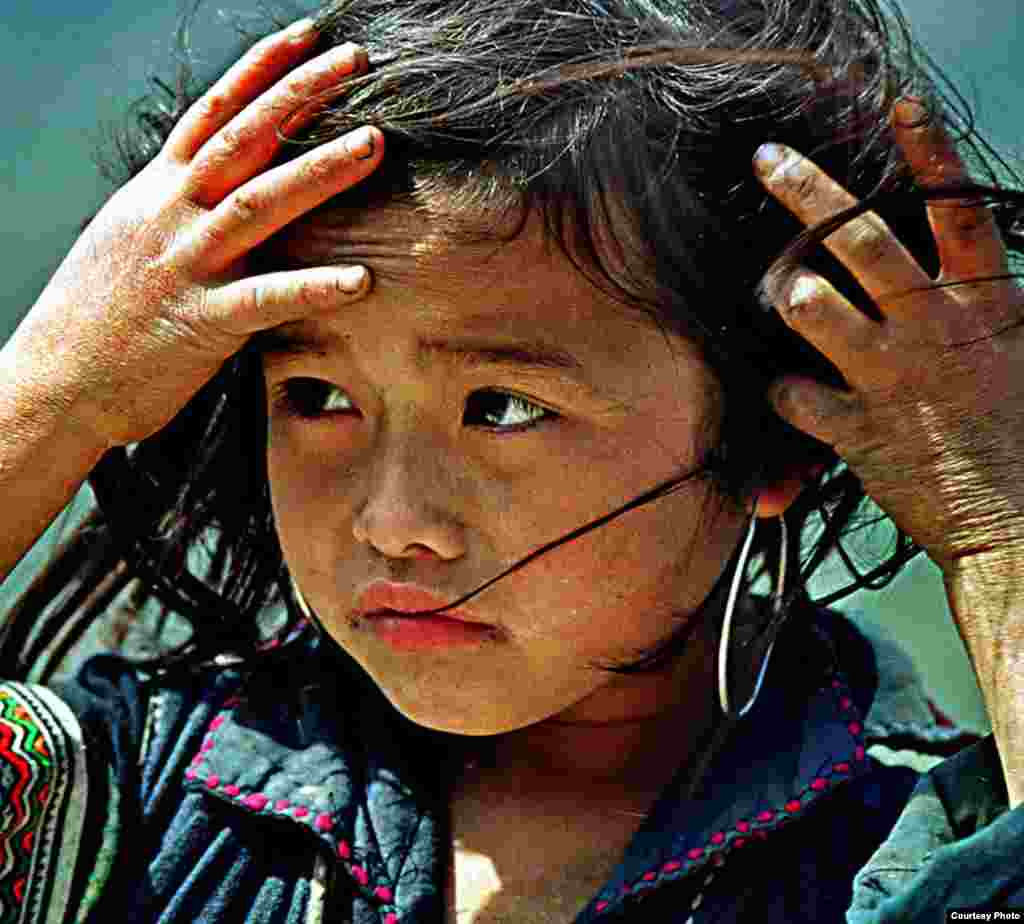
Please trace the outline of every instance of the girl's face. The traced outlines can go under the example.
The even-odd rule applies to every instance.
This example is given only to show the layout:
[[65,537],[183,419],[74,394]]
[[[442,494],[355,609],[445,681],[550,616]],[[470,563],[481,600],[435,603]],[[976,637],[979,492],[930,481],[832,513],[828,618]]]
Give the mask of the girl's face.
[[369,674],[399,710],[419,724],[460,734],[509,732],[550,718],[604,722],[644,714],[680,695],[679,673],[633,678],[599,670],[599,665],[630,660],[678,628],[708,595],[737,542],[746,517],[700,480],[551,551],[459,608],[460,623],[387,618],[385,610],[426,609],[454,601],[540,547],[660,483],[692,470],[716,436],[718,392],[715,380],[692,346],[599,291],[531,227],[509,244],[445,247],[424,218],[398,209],[373,212],[342,227],[307,222],[280,244],[288,266],[333,262],[363,252],[377,279],[369,298],[336,314],[285,326],[264,354],[269,414],[268,467],[276,526],[292,576],[326,629]]

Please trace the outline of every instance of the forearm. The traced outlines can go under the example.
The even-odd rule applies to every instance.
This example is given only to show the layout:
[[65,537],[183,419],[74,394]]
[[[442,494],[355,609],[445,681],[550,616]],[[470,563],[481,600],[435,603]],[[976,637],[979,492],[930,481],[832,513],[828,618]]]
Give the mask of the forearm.
[[961,560],[947,570],[945,581],[946,591],[953,615],[972,661],[985,702],[1004,771],[1011,808],[1024,802],[1024,548],[1017,554],[1006,551]]
[[74,496],[103,453],[103,447],[85,431],[76,427],[58,388],[47,384],[48,373],[16,353],[17,346],[13,341],[0,351],[0,517],[0,580],[9,573],[56,516]]

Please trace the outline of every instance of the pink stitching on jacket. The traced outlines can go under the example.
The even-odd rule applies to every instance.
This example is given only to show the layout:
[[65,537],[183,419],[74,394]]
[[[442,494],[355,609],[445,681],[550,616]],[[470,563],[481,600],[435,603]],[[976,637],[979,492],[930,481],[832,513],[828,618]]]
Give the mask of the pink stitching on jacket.
[[[659,869],[646,872],[631,885],[623,885],[619,891],[622,896],[633,894],[643,898],[651,888],[651,883],[663,877],[678,873],[685,868],[695,868],[702,863],[713,863],[716,868],[724,864],[726,856],[732,849],[739,849],[746,845],[748,838],[735,836],[731,841],[726,833],[720,831],[712,834],[707,845],[689,849],[684,856],[662,863]],[[753,824],[764,826],[774,825],[777,819],[782,823],[802,810],[805,804],[830,787],[833,781],[827,777],[817,775],[798,795],[785,803],[782,812],[770,810],[761,811],[752,819],[744,819],[735,823],[734,830],[761,840],[767,839],[768,832],[759,827],[754,829]],[[844,683],[835,677],[830,687],[838,694],[838,705],[844,713],[856,707]],[[863,733],[862,723],[855,719],[847,723],[847,730],[855,742]],[[852,769],[848,760],[833,764],[832,774],[846,777]],[[866,757],[865,747],[857,743],[854,752],[855,761],[862,762]],[[598,913],[606,911],[611,905],[610,901],[602,899],[595,903],[594,910]]]
[[[208,789],[215,789],[252,811],[261,812],[268,808],[280,812],[290,810],[294,818],[304,819],[312,815],[312,808],[302,805],[297,805],[286,799],[272,800],[263,793],[243,793],[239,786],[233,784],[221,785],[221,779],[215,774],[210,774],[203,781]],[[228,716],[228,710],[243,703],[242,697],[235,696],[225,702],[221,713],[214,717],[208,725],[207,734],[199,750],[191,760],[185,775],[188,780],[200,779],[199,766],[216,747],[216,738],[214,734],[224,723]],[[369,874],[363,866],[352,863],[351,845],[346,840],[339,840],[336,847],[337,854],[353,879],[363,888],[369,888]],[[329,814],[320,812],[312,820],[313,828],[322,833],[330,832],[335,826],[335,821]],[[387,906],[393,902],[393,891],[389,886],[379,885],[374,888],[372,894]],[[395,911],[385,913],[384,924],[398,924],[398,916]]]

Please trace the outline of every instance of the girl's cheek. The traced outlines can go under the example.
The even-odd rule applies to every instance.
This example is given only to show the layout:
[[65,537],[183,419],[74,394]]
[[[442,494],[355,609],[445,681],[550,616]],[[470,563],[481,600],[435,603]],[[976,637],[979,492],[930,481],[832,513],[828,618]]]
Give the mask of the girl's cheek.
[[331,505],[324,489],[325,480],[320,468],[308,456],[294,451],[287,439],[270,428],[267,456],[267,469],[272,511],[274,515],[275,527],[284,545],[293,533],[302,529],[310,537],[315,534],[317,524],[334,517],[330,509]]

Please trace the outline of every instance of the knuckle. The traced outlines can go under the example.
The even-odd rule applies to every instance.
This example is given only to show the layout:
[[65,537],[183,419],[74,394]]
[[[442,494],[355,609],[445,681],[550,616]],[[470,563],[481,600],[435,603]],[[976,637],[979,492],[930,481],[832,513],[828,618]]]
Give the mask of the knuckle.
[[282,81],[281,88],[283,99],[283,105],[294,106],[306,100],[310,91],[310,83],[309,64],[299,68]]
[[886,256],[890,246],[890,236],[887,228],[878,220],[867,215],[849,224],[845,235],[844,246],[857,261],[864,264],[869,264],[882,261]]
[[190,167],[188,179],[184,184],[186,197],[198,207],[210,207],[217,201],[217,197],[211,198],[208,190],[221,187],[220,179],[226,165],[231,159],[218,145],[211,145]]
[[296,166],[297,179],[304,185],[316,187],[329,183],[334,177],[339,165],[326,154],[317,151],[316,155],[302,161]]
[[270,310],[272,301],[268,291],[262,286],[254,285],[249,290],[250,294],[249,299],[250,303],[249,307],[251,312],[254,317],[262,317]]
[[769,179],[772,185],[785,193],[786,198],[801,204],[812,203],[819,197],[819,178],[815,171],[811,170],[803,158],[795,153],[789,153],[772,172]]
[[315,281],[310,279],[300,279],[295,281],[291,295],[294,303],[304,308],[314,308],[322,301],[322,286]]
[[983,238],[993,233],[996,227],[992,213],[985,207],[970,203],[961,203],[953,208],[952,225],[955,232],[959,237],[971,241]]
[[224,332],[221,328],[216,314],[217,306],[206,290],[202,290],[191,298],[175,305],[164,320],[165,328],[164,337],[182,346],[205,350],[209,348],[211,343],[223,338]]
[[229,98],[224,94],[216,90],[211,90],[201,98],[198,104],[200,115],[205,120],[219,121],[224,115],[233,111],[233,106]]
[[218,305],[208,290],[204,288],[197,294],[195,304],[191,311],[180,311],[175,319],[176,323],[191,341],[199,343],[208,342],[211,336],[220,334],[220,319],[217,313]]
[[[245,287],[239,298],[238,310],[250,322],[254,321],[258,323],[258,319],[262,318],[270,309],[270,295],[262,285],[251,285]],[[247,323],[247,327],[251,325]]]
[[227,243],[229,234],[220,224],[211,218],[203,222],[197,229],[197,234],[199,241],[199,249],[204,250],[208,248],[212,249],[216,249]]
[[222,166],[232,159],[241,150],[246,146],[248,141],[239,130],[229,125],[221,129],[218,136],[216,148],[211,154],[212,159]]
[[209,289],[201,287],[196,296],[196,310],[199,318],[208,319],[212,317],[214,312],[214,300]]
[[242,188],[233,193],[230,198],[229,210],[235,222],[246,224],[256,219],[260,214],[264,212],[268,204],[266,197],[260,191]]
[[790,188],[792,195],[803,204],[808,205],[815,203],[820,198],[820,184],[819,179],[813,172],[803,169],[799,166],[795,166],[786,172],[783,182]]

